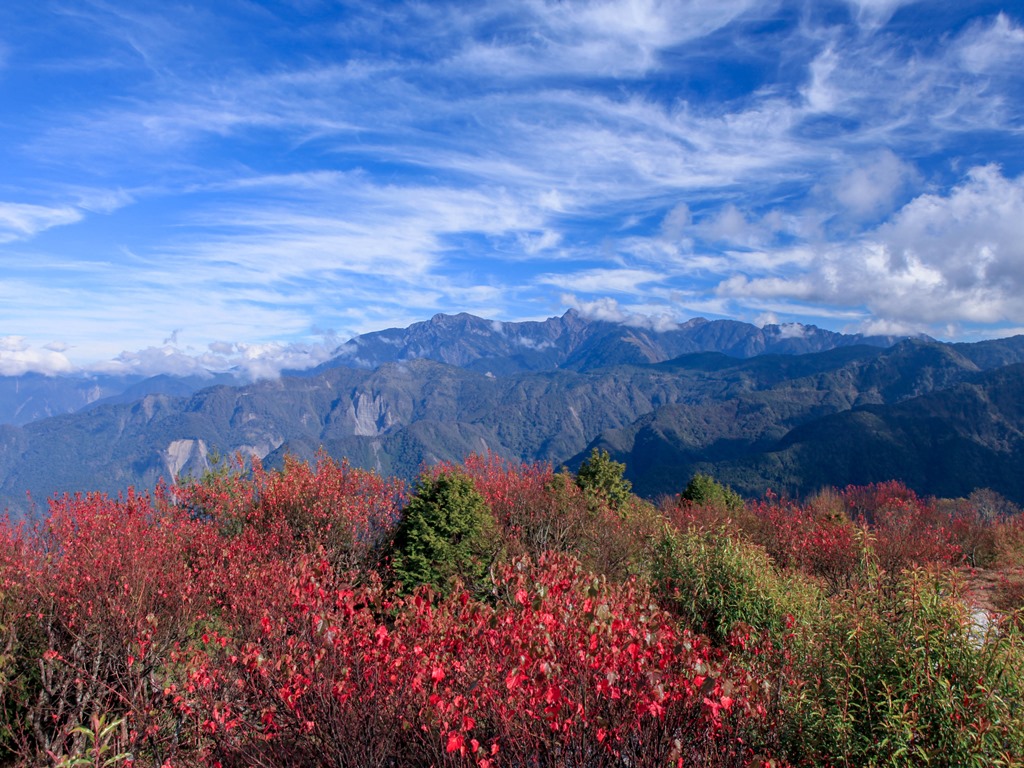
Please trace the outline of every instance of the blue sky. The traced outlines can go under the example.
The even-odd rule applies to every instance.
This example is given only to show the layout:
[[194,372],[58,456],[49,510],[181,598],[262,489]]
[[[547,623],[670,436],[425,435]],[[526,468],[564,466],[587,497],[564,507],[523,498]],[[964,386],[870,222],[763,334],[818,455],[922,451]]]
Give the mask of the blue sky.
[[539,0],[368,3],[319,0],[6,0],[0,11],[0,374],[79,369],[158,371],[241,365],[258,374],[319,361],[349,336],[460,310],[499,320],[540,319],[574,308],[588,316],[663,327],[697,316],[808,323],[843,331],[924,332],[950,340],[1004,336],[1024,331],[1024,10],[1018,2]]

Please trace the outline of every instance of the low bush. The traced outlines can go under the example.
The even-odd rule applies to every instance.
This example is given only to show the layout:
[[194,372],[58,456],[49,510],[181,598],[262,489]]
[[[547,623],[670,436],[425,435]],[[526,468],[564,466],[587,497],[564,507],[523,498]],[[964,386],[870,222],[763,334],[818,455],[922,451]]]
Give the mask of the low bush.
[[517,465],[488,456],[426,471],[406,507],[401,485],[322,459],[314,468],[289,459],[277,472],[239,464],[168,492],[54,498],[47,517],[28,529],[0,522],[0,765],[283,766],[287,765],[534,766],[1023,766],[1024,757],[1024,645],[1019,608],[1024,528],[1014,515],[987,520],[1004,580],[995,600],[1006,614],[981,620],[949,566],[958,561],[955,515],[894,485],[826,492],[801,504],[770,497],[745,506],[677,500],[658,508],[629,495],[614,503],[545,465]]
[[548,551],[579,554],[584,548],[584,541],[588,537],[592,517],[583,492],[569,473],[555,473],[550,464],[510,462],[491,452],[483,455],[473,453],[461,465],[447,462],[434,467],[433,474],[461,472],[469,477],[490,508],[501,531],[503,548],[509,558],[526,555],[536,558]]
[[818,598],[816,589],[797,575],[787,575],[781,572],[763,548],[725,529],[709,530],[690,528],[683,532],[669,524],[664,529],[656,551],[654,569],[656,592],[665,606],[678,617],[682,624],[708,636],[716,643],[723,644],[735,628],[740,625],[751,628],[757,633],[766,631],[777,637],[791,626],[796,617],[811,613]]
[[99,495],[66,497],[52,501],[46,521],[25,535],[13,578],[18,584],[18,665],[29,655],[35,668],[30,676],[23,669],[15,689],[5,691],[5,709],[21,720],[6,724],[22,757],[35,759],[43,755],[81,755],[86,746],[88,725],[97,712],[121,721],[116,737],[117,751],[147,750],[158,757],[175,751],[175,715],[164,707],[163,691],[168,679],[167,656],[208,608],[202,589],[211,530],[165,504],[154,505],[151,496],[129,493],[118,500]]
[[524,558],[502,569],[496,578],[497,602],[492,607],[457,589],[443,599],[423,588],[407,598],[386,591],[379,583],[356,587],[337,579],[326,561],[305,563],[291,581],[292,606],[280,616],[269,618],[259,636],[243,638],[214,637],[193,659],[188,694],[180,704],[206,737],[206,759],[224,765],[317,765],[326,755],[335,766],[397,765],[576,766],[753,765],[756,747],[749,738],[766,715],[751,675],[694,633],[678,630],[639,583],[615,584],[582,571],[572,559],[552,553],[536,563]]
[[405,498],[405,484],[393,479],[384,479],[375,473],[351,467],[344,461],[338,463],[321,452],[313,465],[287,455],[281,470],[266,470],[258,458],[253,457],[248,464],[240,457],[220,464],[197,480],[189,480],[175,488],[175,502],[197,518],[212,521],[222,533],[230,537],[253,529],[279,542],[281,555],[323,550],[334,564],[343,570],[374,567],[396,526]]
[[850,486],[841,493],[851,518],[870,527],[872,535],[871,548],[880,567],[888,574],[897,575],[904,569],[930,565],[952,566],[963,562],[963,556],[947,518],[937,510],[934,502],[922,499],[902,483],[892,481],[864,486]]
[[795,764],[849,766],[1020,766],[1024,755],[1024,645],[1020,632],[1004,621],[982,633],[953,580],[939,572],[917,569],[904,572],[895,583],[878,577],[830,599],[828,610],[792,641],[795,668],[800,674],[800,682],[783,692],[785,753]]

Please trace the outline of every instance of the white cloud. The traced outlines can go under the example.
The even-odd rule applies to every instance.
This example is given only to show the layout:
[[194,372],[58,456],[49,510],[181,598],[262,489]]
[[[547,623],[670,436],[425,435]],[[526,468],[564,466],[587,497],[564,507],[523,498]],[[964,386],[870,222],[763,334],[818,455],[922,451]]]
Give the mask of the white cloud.
[[0,376],[18,376],[31,371],[51,375],[70,372],[73,368],[70,362],[62,353],[61,349],[51,348],[37,348],[29,344],[23,336],[0,336]]
[[[757,0],[723,0],[712,4],[690,0],[575,0],[553,3],[542,0],[523,0],[507,7],[508,27],[520,33],[496,39],[479,38],[464,48],[451,62],[455,67],[507,78],[519,78],[550,73],[562,76],[596,75],[618,77],[638,76],[659,66],[659,54],[667,48],[705,36],[727,25],[746,11],[758,5]],[[478,11],[482,21],[491,21],[489,10],[483,5]]]
[[644,290],[641,286],[664,281],[668,275],[650,270],[623,268],[599,268],[563,274],[548,273],[537,278],[538,283],[590,293],[614,292],[640,295]]
[[104,214],[109,214],[135,202],[135,196],[131,192],[121,189],[78,189],[71,190],[77,198],[76,206],[84,210]]
[[783,323],[779,325],[779,337],[783,339],[802,339],[808,336],[810,329],[806,326],[800,323]]
[[959,59],[968,71],[977,74],[993,73],[1010,74],[1019,74],[1021,60],[1024,55],[1024,28],[1015,24],[1006,14],[1001,11],[990,25],[976,24],[961,37],[958,48]]
[[941,274],[942,284],[953,290],[989,289],[1012,299],[1024,295],[1024,177],[1008,180],[995,165],[972,168],[963,182],[944,196],[931,194],[921,195],[909,203],[876,233],[887,249],[892,273],[911,272],[916,262]]
[[301,370],[313,367],[331,358],[337,346],[337,339],[328,339],[321,343],[279,343],[211,342],[204,352],[180,347],[175,342],[134,351],[123,351],[110,360],[88,366],[88,370],[112,373],[130,373],[150,376],[165,373],[184,376],[193,375],[206,375],[212,372],[231,372],[244,379],[253,380],[276,377],[284,370]]
[[733,203],[728,203],[719,210],[704,226],[704,231],[709,239],[744,244],[753,244],[761,242],[763,239],[744,214]]
[[823,51],[810,63],[809,70],[810,79],[802,92],[808,108],[812,112],[831,112],[842,98],[840,91],[831,81],[831,77],[839,65],[839,58],[830,46]]
[[[694,227],[695,234],[706,241],[750,249],[764,248],[770,246],[775,237],[780,234],[795,235],[805,235],[810,219],[807,214],[801,216],[785,215],[776,208],[761,216],[742,210],[731,201],[706,214]],[[749,254],[741,256],[731,254],[743,259],[757,258]]]
[[913,335],[920,332],[920,328],[911,323],[902,322],[888,319],[877,318],[871,319],[849,328],[847,332],[858,332],[868,336],[902,336]]
[[582,316],[588,319],[619,323],[629,326],[649,329],[661,332],[678,328],[678,322],[666,312],[645,312],[622,306],[614,298],[602,297],[591,300],[582,300],[571,294],[562,294],[561,299],[563,304],[578,311]]
[[848,0],[848,4],[854,9],[854,16],[858,23],[866,27],[875,28],[885,25],[898,8],[904,5],[909,5],[920,0]]
[[835,196],[845,212],[858,219],[890,212],[897,198],[917,177],[915,169],[909,164],[902,161],[890,150],[881,150],[873,156],[869,155],[859,158],[856,166],[850,169],[840,178],[835,187]]
[[562,240],[562,234],[549,228],[539,233],[521,233],[517,234],[517,238],[524,252],[531,256],[537,255],[543,251],[549,251],[557,247]]
[[661,224],[661,232],[663,237],[670,242],[677,242],[683,239],[683,234],[690,225],[692,220],[692,216],[689,207],[684,203],[680,203],[673,207],[665,216]]
[[791,278],[773,277],[763,277],[751,279],[743,275],[735,275],[719,282],[716,291],[719,295],[734,298],[783,298],[803,300],[820,298],[820,290],[812,280],[800,277]]
[[515,342],[520,346],[536,351],[541,351],[552,348],[555,346],[554,342],[550,340],[536,340],[525,337],[518,337]]
[[21,203],[4,202],[0,201],[0,244],[22,239],[30,238],[40,232],[53,227],[75,223],[83,218],[82,213],[71,206],[59,206],[55,207]]
[[819,257],[806,271],[783,275],[736,275],[720,281],[717,291],[722,296],[737,299],[788,299],[828,306],[865,307],[879,328],[887,323],[901,330],[944,327],[950,323],[1024,323],[1024,306],[1019,299],[1024,293],[1024,177],[1009,179],[992,165],[973,168],[961,182],[945,194],[919,194],[877,229],[862,236],[858,242],[821,246]]
[[0,352],[20,352],[26,350],[28,345],[24,337],[18,336],[5,336],[0,338]]

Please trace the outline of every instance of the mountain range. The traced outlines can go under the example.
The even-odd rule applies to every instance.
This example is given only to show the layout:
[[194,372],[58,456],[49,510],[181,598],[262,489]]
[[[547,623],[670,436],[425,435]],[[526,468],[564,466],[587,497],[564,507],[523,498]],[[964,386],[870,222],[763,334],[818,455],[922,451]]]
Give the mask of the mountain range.
[[[1024,501],[1024,337],[951,345],[930,339],[846,335],[804,325],[752,325],[736,321],[696,319],[671,328],[643,328],[585,318],[571,311],[541,322],[501,323],[467,315],[438,315],[426,322],[359,336],[340,346],[332,359],[315,369],[289,372],[277,379],[239,385],[229,374],[214,386],[172,377],[127,381],[75,411],[0,427],[0,504],[18,513],[30,508],[25,492],[38,504],[55,492],[93,490],[113,492],[207,469],[213,454],[253,453],[274,466],[288,452],[308,459],[321,447],[334,456],[385,473],[412,478],[423,464],[489,450],[507,458],[575,467],[594,446],[626,463],[635,491],[646,496],[678,492],[695,471],[710,472],[747,495],[761,495],[767,487],[799,496],[824,486],[900,478],[922,493],[956,497],[987,486],[1016,501]],[[0,387],[0,416],[19,410],[5,387]]]

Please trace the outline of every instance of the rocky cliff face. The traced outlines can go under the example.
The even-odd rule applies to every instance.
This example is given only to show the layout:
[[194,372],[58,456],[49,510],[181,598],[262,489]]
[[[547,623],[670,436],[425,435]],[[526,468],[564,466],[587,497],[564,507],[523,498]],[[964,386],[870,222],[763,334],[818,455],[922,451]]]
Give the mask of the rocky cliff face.
[[177,477],[186,475],[199,476],[210,468],[208,447],[205,441],[193,439],[180,439],[169,442],[165,454],[166,477]]

